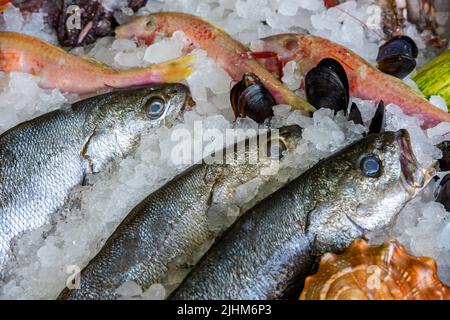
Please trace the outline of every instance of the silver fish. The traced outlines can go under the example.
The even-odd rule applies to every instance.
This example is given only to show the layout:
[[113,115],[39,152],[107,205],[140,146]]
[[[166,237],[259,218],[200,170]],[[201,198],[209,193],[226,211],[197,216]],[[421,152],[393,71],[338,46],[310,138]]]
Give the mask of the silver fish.
[[401,209],[432,177],[433,167],[425,170],[419,166],[412,152],[407,131],[402,130],[395,133],[389,132],[369,136],[327,159],[322,161],[295,180],[258,204],[242,216],[215,244],[197,265],[171,297],[173,299],[276,299],[285,297],[294,291],[298,295],[300,291],[296,284],[300,285],[311,270],[317,256],[326,252],[337,252],[349,245],[352,240],[364,236],[365,232],[386,227]]
[[178,117],[188,101],[190,96],[188,88],[179,84],[163,84],[114,92],[90,98],[73,104],[69,110],[57,110],[21,124],[0,135],[0,270],[11,254],[10,245],[13,238],[28,230],[36,229],[49,221],[51,217],[65,202],[72,188],[81,183],[88,172],[99,172],[105,164],[116,157],[123,157],[131,151],[142,133],[150,128],[159,126],[163,123],[171,123]]
[[[241,185],[263,175],[261,190],[270,190],[276,183],[277,176],[271,174],[275,173],[281,157],[281,163],[287,153],[294,149],[301,137],[301,129],[297,126],[289,126],[279,130],[278,134],[271,130],[268,138],[262,133],[256,145],[256,138],[248,139],[246,144],[240,143],[227,149],[213,158],[207,158],[201,163],[195,165],[186,172],[150,195],[131,211],[108,240],[101,250],[81,272],[79,289],[66,289],[60,294],[59,299],[115,299],[120,296],[115,290],[128,281],[134,281],[146,290],[153,284],[162,282],[173,262],[192,255],[197,252],[198,248],[214,239],[214,225],[208,217],[212,215],[227,215],[226,211],[236,205],[235,191]],[[267,140],[261,138],[265,136]]]

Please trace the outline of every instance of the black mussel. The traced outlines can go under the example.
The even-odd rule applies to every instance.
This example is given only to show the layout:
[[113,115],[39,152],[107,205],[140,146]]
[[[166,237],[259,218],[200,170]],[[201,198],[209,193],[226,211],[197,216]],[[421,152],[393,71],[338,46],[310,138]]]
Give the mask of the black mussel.
[[330,108],[337,112],[342,110],[346,114],[349,102],[349,82],[345,71],[338,61],[328,58],[323,60],[314,68],[308,72],[305,78],[305,88],[307,99],[316,109],[325,108]]
[[273,117],[273,107],[277,104],[271,93],[265,87],[257,76],[251,73],[247,73],[243,75],[243,79],[233,86],[230,95],[231,104],[236,117],[248,117],[254,120],[258,123],[262,123],[267,119]]
[[450,212],[450,174],[447,174],[441,181],[439,186],[437,190],[436,191],[436,202],[443,204],[446,210]]
[[388,41],[381,46],[378,54],[377,61],[386,57],[390,57],[400,55],[407,55],[417,59],[418,55],[418,48],[415,42],[408,36],[401,35],[393,37]]
[[383,72],[402,79],[412,72],[416,66],[416,59],[418,55],[418,48],[414,41],[409,36],[396,36],[388,41],[379,48],[378,57],[377,55],[378,68]]
[[445,141],[440,144],[436,146],[442,151],[443,155],[441,159],[439,161],[439,166],[441,171],[450,171],[450,141]]
[[349,87],[349,83],[347,75],[345,70],[341,64],[336,60],[331,58],[326,58],[322,60],[321,60],[317,67],[322,67],[327,68],[335,72],[339,77],[345,89],[345,90],[346,95],[348,102],[350,98]]
[[353,121],[356,124],[364,125],[362,118],[362,116],[358,107],[356,104],[357,103],[352,103],[349,114],[348,119],[349,121]]
[[381,100],[379,103],[373,118],[370,124],[368,134],[376,133],[380,133],[384,131],[385,127],[385,106],[383,101]]

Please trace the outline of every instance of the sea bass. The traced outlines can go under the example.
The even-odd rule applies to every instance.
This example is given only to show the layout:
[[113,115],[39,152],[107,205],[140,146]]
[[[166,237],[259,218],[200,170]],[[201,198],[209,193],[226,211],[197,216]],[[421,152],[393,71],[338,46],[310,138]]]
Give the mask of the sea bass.
[[293,289],[297,297],[300,290],[293,285],[300,285],[311,270],[317,256],[324,253],[340,251],[350,244],[352,240],[363,236],[367,232],[386,227],[406,203],[431,180],[433,168],[425,170],[419,166],[412,152],[407,130],[371,135],[320,162],[289,184],[262,201],[246,213],[219,239],[197,265],[171,297],[175,299],[276,299],[284,297]]
[[141,68],[119,69],[112,68],[94,59],[75,55],[32,36],[11,32],[0,32],[0,71],[9,72],[21,72],[33,74],[39,78],[39,87],[47,89],[59,88],[62,92],[69,92],[81,94],[93,93],[103,89],[118,88],[123,88],[154,83],[171,83],[182,81],[192,73],[195,55],[187,56],[177,59]]
[[[385,104],[393,103],[399,106],[405,114],[417,117],[422,121],[422,128],[427,129],[445,121],[450,122],[450,114],[432,104],[421,94],[401,80],[380,71],[350,50],[332,41],[311,35],[301,34],[281,34],[262,39],[260,43],[260,50],[273,52],[277,54],[282,64],[292,61],[297,61],[299,75],[304,76],[322,60],[326,58],[332,58],[340,62],[348,75],[351,95],[362,99],[378,101],[383,100]],[[269,68],[274,69],[269,64]]]
[[161,12],[135,18],[129,23],[119,26],[115,31],[116,37],[123,38],[141,40],[151,43],[157,35],[170,36],[176,31],[180,30],[184,32],[193,45],[207,51],[209,56],[232,77],[233,81],[240,81],[245,73],[252,73],[257,75],[279,103],[285,103],[308,112],[316,111],[309,103],[297,96],[268,71],[256,59],[249,59],[249,49],[216,26],[201,18],[190,14],[174,12]]
[[[134,281],[145,290],[155,283],[161,283],[166,275],[172,263],[185,264],[180,257],[189,257],[196,252],[201,245],[214,239],[213,229],[218,228],[210,217],[221,215],[233,220],[242,208],[235,195],[238,187],[256,178],[261,180],[259,195],[264,192],[268,193],[277,186],[277,176],[275,171],[270,171],[272,161],[279,162],[280,149],[283,163],[286,152],[292,152],[297,145],[301,135],[298,125],[281,128],[277,136],[272,129],[266,143],[260,141],[258,145],[253,144],[257,139],[251,138],[244,152],[244,146],[226,148],[221,162],[206,160],[196,165],[155,192],[150,195],[132,210],[108,240],[101,250],[81,272],[79,289],[66,289],[60,294],[59,299],[115,299],[121,296],[115,290],[128,281]],[[266,149],[271,157],[266,159],[257,156],[266,154],[264,144],[271,147]]]
[[88,172],[99,172],[104,165],[114,158],[126,156],[133,148],[141,134],[150,128],[159,126],[164,123],[170,124],[179,116],[190,96],[188,88],[181,84],[156,85],[110,93],[87,99],[73,104],[69,110],[57,110],[21,124],[0,135],[0,269],[9,256],[11,240],[23,232],[37,228],[48,222],[51,217],[65,202],[72,188],[81,183]]

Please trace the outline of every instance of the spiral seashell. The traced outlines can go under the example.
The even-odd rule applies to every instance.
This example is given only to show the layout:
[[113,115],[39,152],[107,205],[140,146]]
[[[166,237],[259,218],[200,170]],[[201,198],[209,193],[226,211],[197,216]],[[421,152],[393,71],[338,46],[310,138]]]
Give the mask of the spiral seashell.
[[406,251],[403,245],[393,240],[379,246],[369,246],[365,240],[355,240],[343,254],[334,254],[328,253],[323,256],[317,273],[307,278],[300,300],[450,300],[450,288],[442,283],[437,274],[437,266],[434,260],[430,258],[413,256]]

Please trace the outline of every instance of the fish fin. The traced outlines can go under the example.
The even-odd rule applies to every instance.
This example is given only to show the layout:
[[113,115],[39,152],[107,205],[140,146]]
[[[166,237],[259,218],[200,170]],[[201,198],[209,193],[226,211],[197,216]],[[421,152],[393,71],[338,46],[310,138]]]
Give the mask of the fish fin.
[[307,212],[305,217],[304,222],[299,221],[298,223],[301,228],[301,229],[306,236],[308,234],[310,230],[309,229],[311,222],[311,218],[316,209],[316,207],[313,208],[313,209]]
[[187,78],[195,69],[194,64],[196,60],[197,56],[194,54],[183,56],[183,57],[171,60],[158,64],[151,66],[153,68],[159,71],[162,82],[173,83],[181,81]]
[[112,68],[105,64],[100,61],[99,61],[94,58],[87,56],[76,56],[102,69],[111,71],[111,69]]
[[226,33],[222,28],[215,24],[209,21],[202,19],[203,20],[207,23],[205,24],[208,24],[213,27],[213,28],[221,33]]
[[87,161],[88,165],[88,173],[94,173],[94,166],[92,158],[90,157],[88,153],[89,145],[95,135],[97,128],[96,126],[94,129],[85,140],[85,141],[81,148],[80,152],[80,156]]
[[104,86],[108,88],[116,89],[120,89],[120,87],[115,86],[107,84],[108,83],[104,83]]
[[361,113],[356,103],[353,102],[351,106],[348,118],[349,121],[353,121],[356,124],[364,125]]
[[[82,186],[92,186],[92,183],[89,182],[89,176],[86,174],[85,174],[82,180],[81,185]],[[94,172],[93,174],[95,174]]]
[[294,109],[299,109],[305,112],[311,113],[316,111],[316,108],[315,108],[309,103],[305,100],[304,100],[292,92],[291,93],[287,98],[286,96],[287,104],[291,105]]
[[280,80],[283,76],[283,68],[285,64],[276,52],[267,51],[263,51],[257,52],[248,51],[241,54],[243,58],[249,59],[264,60],[259,62],[261,63]]
[[385,131],[386,122],[385,115],[385,105],[383,101],[384,100],[381,100],[378,105],[376,111],[372,120],[369,126],[369,130],[368,134],[372,134],[373,133],[377,134]]

